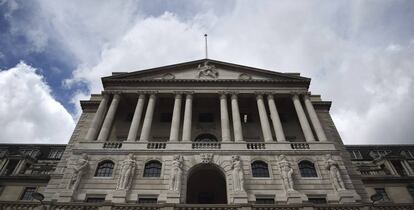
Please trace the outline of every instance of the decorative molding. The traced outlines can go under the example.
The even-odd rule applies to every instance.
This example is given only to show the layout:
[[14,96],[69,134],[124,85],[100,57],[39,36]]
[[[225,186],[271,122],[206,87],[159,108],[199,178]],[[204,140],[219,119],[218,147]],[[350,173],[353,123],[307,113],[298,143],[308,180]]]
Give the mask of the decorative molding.
[[175,75],[171,73],[166,73],[162,75],[162,79],[175,79]]

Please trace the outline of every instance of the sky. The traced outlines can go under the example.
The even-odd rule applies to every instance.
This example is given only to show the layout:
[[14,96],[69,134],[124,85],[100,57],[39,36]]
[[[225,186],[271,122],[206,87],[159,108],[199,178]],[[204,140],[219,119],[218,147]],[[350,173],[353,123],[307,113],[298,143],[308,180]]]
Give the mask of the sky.
[[204,45],[203,34],[207,33],[209,38],[209,58],[222,61],[282,72],[300,72],[302,76],[312,78],[310,91],[333,103],[330,112],[345,144],[405,144],[414,142],[414,1],[410,0],[354,0],[330,0],[284,1],[268,0],[249,1],[159,0],[87,0],[0,0],[0,142],[17,143],[67,143],[81,112],[79,100],[88,98],[91,93],[100,93],[102,87],[100,77],[119,71],[126,72],[195,60],[204,58]]

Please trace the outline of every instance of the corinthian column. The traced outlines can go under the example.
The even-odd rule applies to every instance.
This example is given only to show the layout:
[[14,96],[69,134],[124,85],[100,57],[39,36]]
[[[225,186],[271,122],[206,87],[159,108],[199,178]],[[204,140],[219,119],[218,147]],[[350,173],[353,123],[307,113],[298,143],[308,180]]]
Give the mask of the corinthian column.
[[262,130],[265,143],[266,142],[271,142],[273,141],[270,127],[266,110],[263,100],[263,96],[260,94],[256,96],[258,110],[260,119],[261,125]]
[[115,94],[113,97],[113,98],[107,113],[105,119],[98,137],[98,141],[105,141],[107,140],[112,127],[112,126],[120,99],[120,94]]
[[222,140],[224,142],[228,142],[231,140],[229,124],[229,120],[227,104],[227,98],[225,94],[224,93],[220,95],[220,106],[221,122]]
[[233,124],[234,136],[236,142],[240,142],[243,141],[242,127],[241,122],[239,109],[237,95],[235,94],[234,93],[231,97],[232,115]]
[[140,94],[137,102],[136,109],[135,109],[133,117],[129,131],[127,139],[128,142],[132,142],[136,141],[137,137],[138,130],[140,123],[142,115],[143,108],[145,100],[145,96],[144,94]]
[[294,94],[292,98],[295,109],[297,113],[300,124],[301,127],[304,134],[305,138],[307,142],[311,142],[315,141],[313,134],[307,119],[304,111],[302,107],[301,103],[297,94]]
[[191,133],[192,127],[191,129],[192,123],[192,100],[193,98],[192,94],[188,94],[186,95],[185,110],[184,117],[183,128],[182,141],[186,141],[187,142],[191,141]]
[[280,142],[285,142],[286,140],[285,136],[280,119],[276,106],[273,95],[268,95],[268,103],[272,121],[274,130],[276,135],[276,140]]
[[178,92],[175,96],[175,97],[172,120],[170,134],[170,138],[169,140],[174,142],[178,141],[180,124],[181,107],[182,99],[182,95],[179,93]]
[[143,124],[141,133],[140,140],[141,141],[145,142],[149,140],[149,136],[151,131],[151,127],[152,123],[154,110],[155,106],[156,96],[155,94],[151,94],[149,98],[149,99]]
[[304,98],[305,106],[309,115],[311,121],[314,129],[315,129],[316,134],[320,142],[326,142],[327,140],[327,138],[322,127],[318,117],[310,100],[309,95],[305,95]]
[[103,122],[105,112],[106,112],[109,95],[107,94],[103,94],[103,97],[100,103],[96,113],[91,123],[91,127],[89,129],[85,138],[87,140],[96,140],[97,135],[99,130],[99,128],[102,124],[102,120]]

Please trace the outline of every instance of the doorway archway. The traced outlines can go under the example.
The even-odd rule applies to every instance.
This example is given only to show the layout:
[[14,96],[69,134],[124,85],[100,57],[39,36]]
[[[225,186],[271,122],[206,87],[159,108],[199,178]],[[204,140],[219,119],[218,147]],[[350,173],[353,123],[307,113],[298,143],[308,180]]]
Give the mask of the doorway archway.
[[203,164],[195,166],[190,172],[188,176],[187,182],[186,203],[193,204],[227,204],[226,178],[224,174],[216,165],[210,164]]

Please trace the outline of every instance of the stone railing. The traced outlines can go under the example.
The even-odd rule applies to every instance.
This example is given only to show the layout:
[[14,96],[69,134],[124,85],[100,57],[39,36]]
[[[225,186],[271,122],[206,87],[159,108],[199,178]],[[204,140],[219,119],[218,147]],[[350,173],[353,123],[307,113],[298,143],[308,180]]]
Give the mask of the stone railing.
[[217,142],[195,142],[193,143],[192,144],[192,149],[220,149],[221,147],[221,143]]
[[360,169],[360,171],[361,175],[366,176],[386,176],[386,173],[381,169]]
[[106,149],[120,149],[122,146],[122,142],[106,142],[103,144],[103,148]]
[[292,143],[290,144],[292,149],[297,150],[310,149],[309,144],[307,143]]
[[165,149],[166,147],[166,143],[164,142],[151,142],[147,144],[147,149]]
[[266,147],[265,143],[247,143],[246,145],[247,149],[256,150],[266,149]]
[[0,209],[3,210],[38,210],[40,206],[39,203],[31,202],[7,202],[3,201],[1,202],[0,203]]

